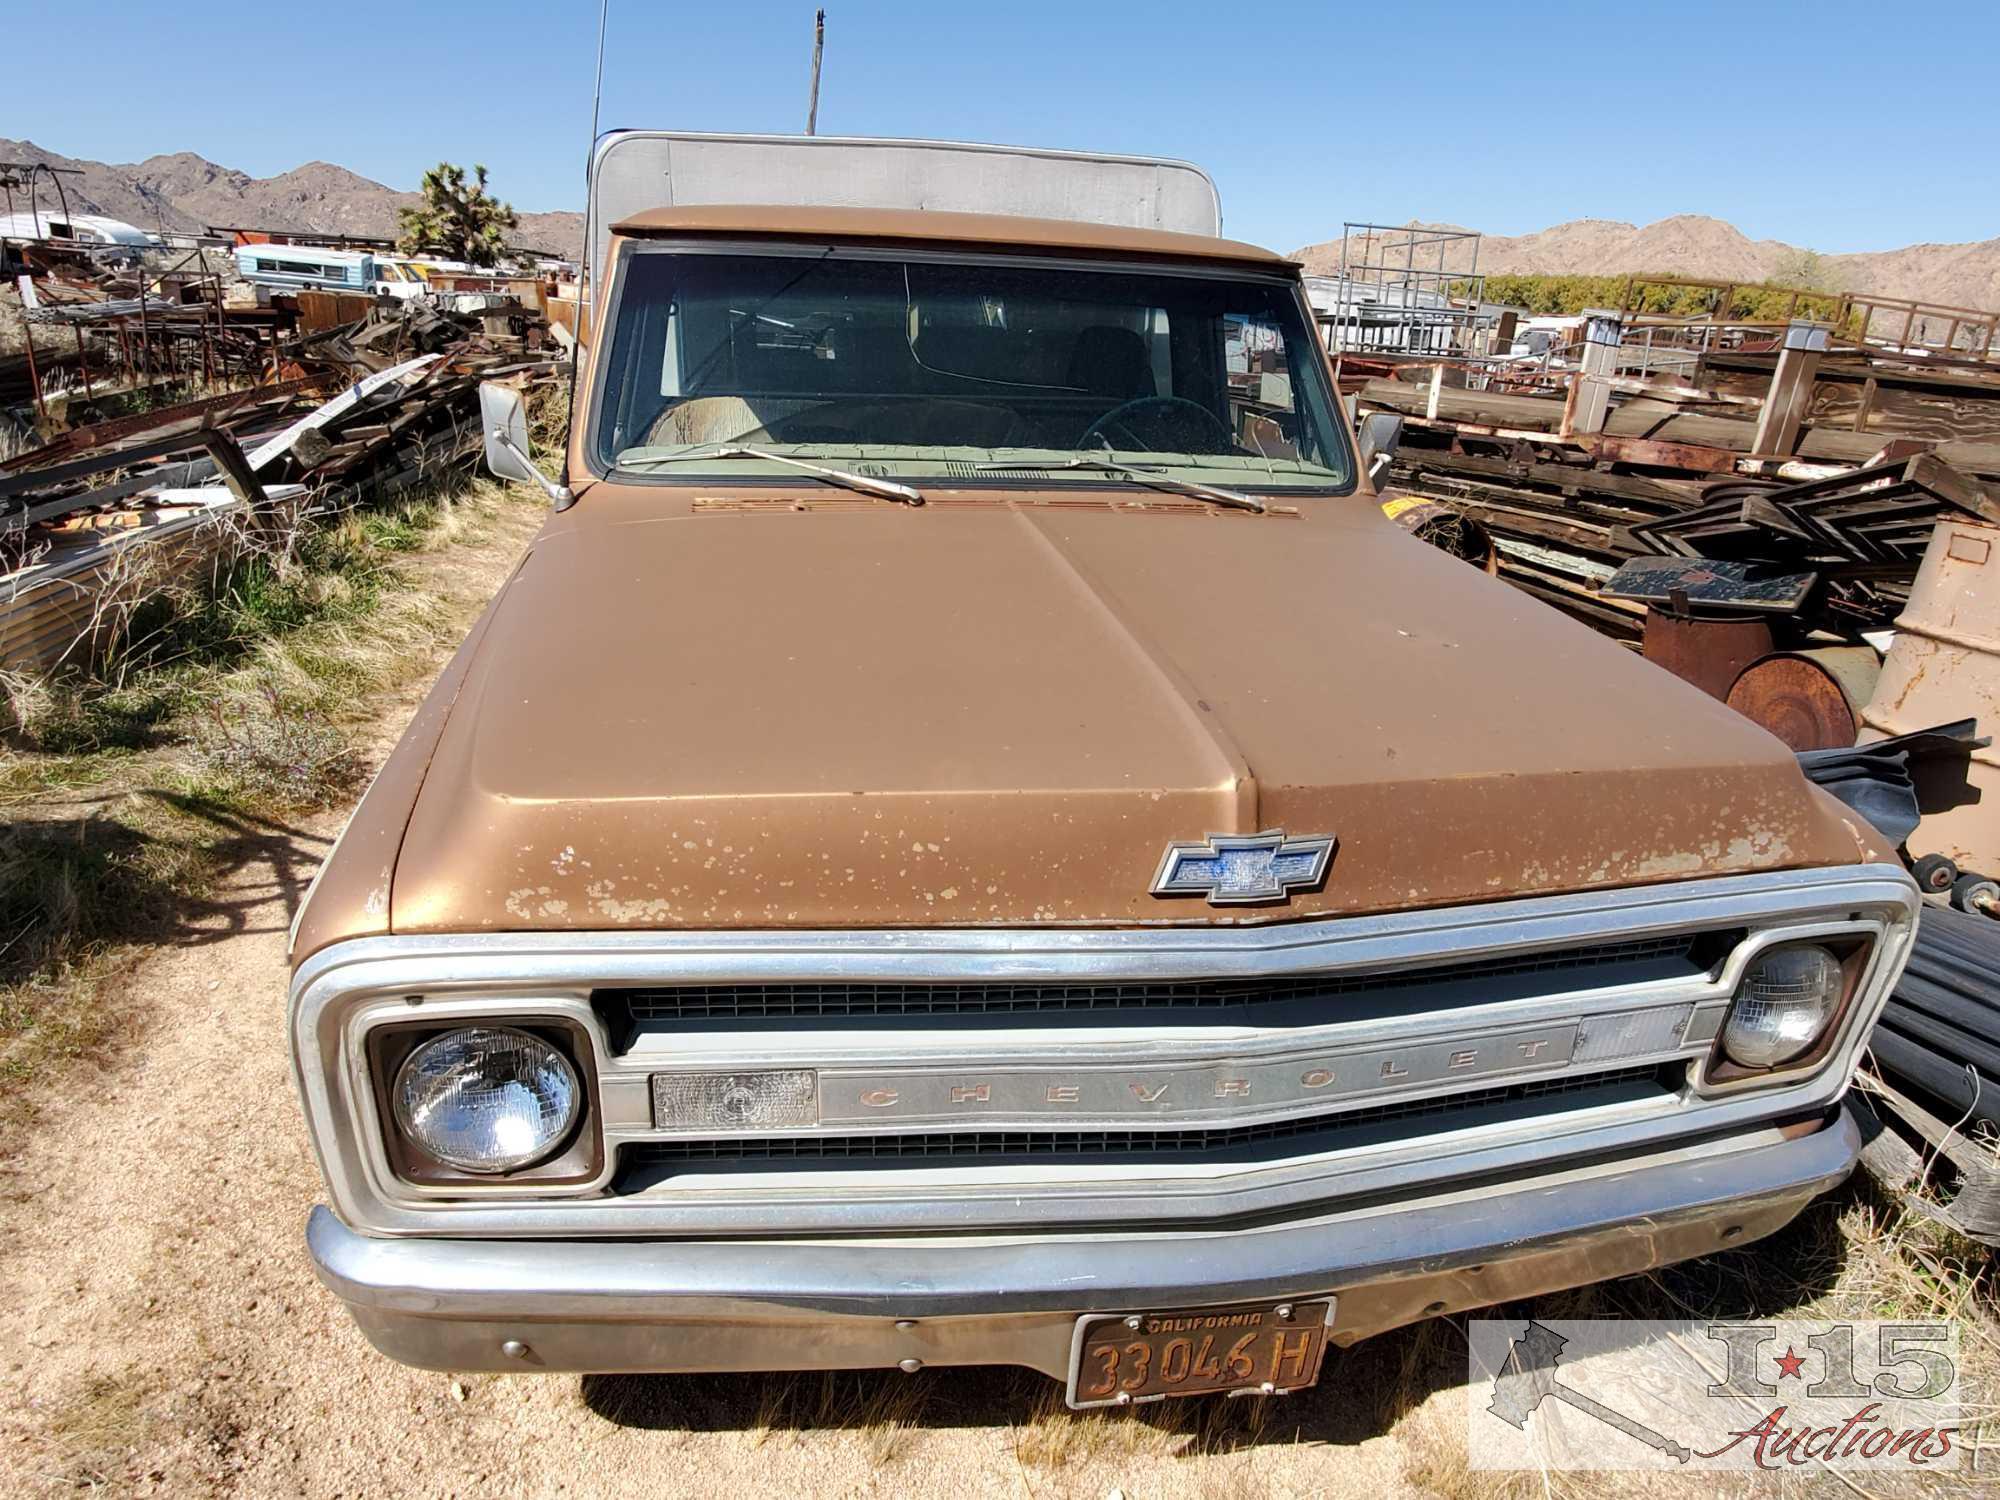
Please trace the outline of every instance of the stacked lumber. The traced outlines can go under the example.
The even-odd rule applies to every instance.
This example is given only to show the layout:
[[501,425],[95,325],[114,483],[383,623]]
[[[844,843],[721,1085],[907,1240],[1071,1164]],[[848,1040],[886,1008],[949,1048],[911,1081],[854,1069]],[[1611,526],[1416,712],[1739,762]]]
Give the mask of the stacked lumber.
[[[1688,386],[1614,377],[1612,405],[1599,433],[1570,431],[1575,402],[1562,396],[1447,385],[1466,372],[1412,364],[1402,375],[1368,378],[1359,391],[1359,410],[1401,413],[1406,430],[1390,469],[1394,488],[1446,502],[1494,538],[1500,577],[1631,646],[1642,642],[1648,608],[1687,598],[1715,613],[1733,610],[1781,616],[1780,638],[1850,639],[1894,621],[1933,527],[1944,514],[2000,520],[2000,369],[1924,370],[1856,354],[1834,365],[1836,389],[1860,371],[1868,409],[1854,411],[1849,429],[1806,425],[1789,460],[1752,459],[1757,400],[1741,393],[1777,356],[1730,351],[1703,365]],[[1921,439],[1888,431],[1870,418],[1921,409]],[[1661,568],[1660,557],[1729,564],[1729,568]]]
[[1619,638],[1637,642],[1643,624],[1644,606],[1599,593],[1623,562],[1644,550],[1629,535],[1630,527],[1692,511],[1703,504],[1703,485],[1695,480],[1661,479],[1618,473],[1521,445],[1506,455],[1474,455],[1408,445],[1398,450],[1391,473],[1395,488],[1440,498],[1480,525],[1494,538],[1501,578]]
[[[1709,486],[1699,508],[1630,526],[1623,537],[1644,554],[1753,565],[1740,575],[1745,597],[1711,596],[1713,605],[1748,604],[1751,591],[1768,588],[1771,579],[1806,580],[1788,611],[1801,628],[1841,634],[1891,625],[1906,603],[1925,549],[1939,520],[1950,515],[2000,524],[2000,494],[1928,453],[1788,486],[1745,480]],[[1636,593],[1627,580],[1647,569],[1629,563],[1603,587],[1606,594],[1659,602],[1657,577]]]

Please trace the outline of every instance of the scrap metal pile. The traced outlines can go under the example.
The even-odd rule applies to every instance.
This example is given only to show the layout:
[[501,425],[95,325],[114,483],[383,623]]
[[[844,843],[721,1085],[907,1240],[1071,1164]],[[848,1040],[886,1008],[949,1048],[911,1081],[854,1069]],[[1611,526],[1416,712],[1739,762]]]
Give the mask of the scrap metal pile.
[[228,259],[197,251],[169,261],[154,272],[123,262],[97,265],[84,255],[33,258],[44,274],[17,277],[6,290],[20,332],[0,354],[0,407],[32,407],[38,421],[66,420],[73,405],[85,421],[93,404],[118,392],[176,381],[244,382],[268,377],[282,356],[281,342],[295,322],[295,310],[237,295]]
[[[1563,368],[1524,372],[1513,359],[1374,358],[1357,400],[1360,414],[1399,418],[1404,427],[1387,476],[1396,517],[1426,537],[1450,534],[1432,511],[1411,510],[1415,496],[1479,529],[1485,548],[1469,550],[1507,581],[1628,645],[1755,719],[1799,751],[1854,745],[1865,721],[1885,736],[1921,729],[1896,704],[1867,719],[1899,621],[1910,615],[1927,556],[1943,531],[1974,527],[1951,546],[1977,553],[2000,522],[2000,368],[1992,315],[1898,304],[1893,338],[1870,326],[1868,309],[1840,304],[1841,326],[1661,322],[1614,310],[1585,314],[1588,336]],[[1922,342],[1934,314],[1946,336]]]
[[[1710,613],[1736,606],[1795,619],[1794,641],[1819,630],[1843,636],[1893,620],[1930,534],[1923,521],[1941,508],[1991,520],[2000,476],[2000,358],[1991,347],[2000,319],[1973,310],[1798,292],[1793,299],[1830,322],[1741,323],[1727,320],[1735,289],[1715,283],[1716,311],[1709,319],[1669,319],[1636,312],[1646,280],[1634,277],[1623,310],[1595,310],[1578,317],[1579,340],[1532,363],[1489,349],[1428,356],[1341,356],[1343,368],[1370,373],[1358,392],[1359,412],[1398,413],[1405,424],[1390,483],[1449,503],[1494,538],[1498,571],[1511,582],[1631,645],[1641,641],[1652,596],[1606,585],[1633,559],[1669,557],[1745,565],[1704,582]],[[1797,573],[1814,575],[1796,607],[1781,607],[1761,583]],[[1656,582],[1673,571],[1651,564],[1629,575]],[[1919,467],[1894,474],[1887,466],[1921,454]]]
[[48,670],[114,637],[148,594],[220,565],[321,513],[388,498],[472,462],[481,450],[477,386],[488,379],[524,386],[555,381],[567,369],[566,356],[542,345],[542,326],[517,307],[497,332],[490,311],[456,315],[417,303],[371,305],[361,319],[323,331],[280,336],[264,379],[240,389],[63,427],[38,445],[0,462],[0,670]]
[[1614,637],[1636,645],[1644,636],[1648,605],[1668,606],[1676,589],[1707,612],[1746,611],[1784,617],[1802,635],[1818,631],[1846,634],[1890,624],[1903,605],[1936,521],[1944,513],[2000,524],[2000,461],[1990,475],[1969,474],[1929,451],[1852,467],[1790,465],[1827,471],[1791,481],[1742,475],[1716,479],[1616,471],[1517,449],[1501,456],[1435,450],[1405,438],[1391,469],[1392,487],[1442,500],[1493,538],[1499,576]]
[[1803,630],[1842,633],[1890,625],[1907,604],[1919,565],[1939,519],[1947,514],[2000,525],[2000,501],[1994,492],[1927,452],[1912,457],[1788,485],[1748,478],[1710,484],[1697,508],[1622,528],[1618,538],[1649,555],[1625,562],[1599,589],[1603,597],[1670,606],[1678,596],[1709,608],[1778,611]]
[[1825,327],[1682,326],[1668,331],[1672,362],[1652,364],[1654,330],[1622,313],[1591,314],[1591,340],[1566,368],[1526,381],[1508,361],[1375,358],[1357,398],[1362,417],[1402,422],[1383,509],[1399,523],[1607,634],[1761,724],[1797,751],[1807,775],[1870,822],[1903,856],[1927,896],[1910,967],[1874,1036],[1862,1115],[1869,1168],[1884,1187],[1962,1232],[2000,1244],[2000,863],[2000,760],[1991,741],[2000,713],[2000,363],[1994,315],[1942,309],[1943,337],[1925,339],[1929,310],[1906,304],[1888,333],[1840,309],[1838,348]]

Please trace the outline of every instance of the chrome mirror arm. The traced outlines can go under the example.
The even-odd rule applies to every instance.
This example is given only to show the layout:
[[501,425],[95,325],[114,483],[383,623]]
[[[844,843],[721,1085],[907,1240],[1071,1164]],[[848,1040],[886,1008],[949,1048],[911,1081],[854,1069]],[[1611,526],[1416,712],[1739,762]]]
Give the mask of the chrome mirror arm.
[[554,509],[559,512],[568,509],[575,501],[575,495],[569,487],[549,479],[529,458],[504,427],[496,426],[491,431],[491,438],[519,458],[528,476],[543,489]]

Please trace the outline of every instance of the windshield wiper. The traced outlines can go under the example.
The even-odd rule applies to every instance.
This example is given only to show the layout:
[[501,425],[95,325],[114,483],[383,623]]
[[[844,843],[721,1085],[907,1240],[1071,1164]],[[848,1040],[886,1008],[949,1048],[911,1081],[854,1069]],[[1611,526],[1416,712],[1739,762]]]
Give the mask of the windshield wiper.
[[1142,484],[1211,501],[1227,507],[1262,513],[1268,509],[1264,501],[1252,495],[1195,481],[1183,479],[1117,460],[1108,454],[1103,459],[1077,454],[1061,462],[1049,463],[1032,461],[988,462],[977,465],[981,470],[1078,470],[1119,474]]
[[733,459],[752,458],[801,469],[833,483],[912,505],[924,505],[925,498],[921,491],[909,486],[841,469],[827,467],[763,449],[740,445],[726,445],[701,451],[655,455],[636,460],[628,465],[621,459],[620,466],[636,467],[702,459]]

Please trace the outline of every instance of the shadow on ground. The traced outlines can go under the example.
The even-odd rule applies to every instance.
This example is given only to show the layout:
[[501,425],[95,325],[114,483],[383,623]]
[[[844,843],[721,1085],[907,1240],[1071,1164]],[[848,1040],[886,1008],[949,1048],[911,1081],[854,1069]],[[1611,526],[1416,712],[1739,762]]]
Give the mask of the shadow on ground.
[[80,800],[0,824],[0,981],[22,978],[54,959],[104,943],[143,942],[173,946],[204,946],[251,931],[252,914],[276,897],[284,913],[266,918],[281,931],[297,908],[331,840],[291,824],[203,796],[155,789]]
[[[1463,1314],[1421,1323],[1328,1353],[1319,1387],[1278,1401],[1213,1400],[1163,1401],[1126,1412],[1073,1414],[1064,1407],[1060,1386],[1032,1371],[992,1367],[927,1370],[914,1375],[885,1371],[752,1375],[584,1376],[580,1391],[586,1407],[608,1422],[630,1428],[681,1431],[804,1432],[818,1430],[871,1431],[894,1425],[924,1429],[988,1428],[1072,1422],[1145,1424],[1179,1455],[1223,1453],[1269,1444],[1353,1445],[1385,1432],[1436,1393],[1461,1388],[1469,1378]],[[1835,1287],[1846,1263],[1846,1246],[1837,1221],[1844,1207],[1873,1189],[1860,1182],[1814,1204],[1787,1228],[1755,1245],[1627,1279],[1553,1294],[1472,1314],[1481,1317],[1686,1319],[1777,1316],[1809,1305]]]

